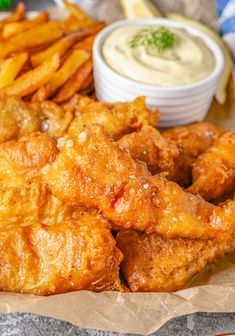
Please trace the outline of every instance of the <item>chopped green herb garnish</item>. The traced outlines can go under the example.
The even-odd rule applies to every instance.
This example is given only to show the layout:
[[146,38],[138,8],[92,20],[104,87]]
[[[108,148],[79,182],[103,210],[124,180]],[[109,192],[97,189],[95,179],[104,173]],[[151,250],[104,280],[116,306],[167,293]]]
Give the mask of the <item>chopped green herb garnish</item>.
[[150,28],[145,28],[143,29],[130,40],[128,44],[130,48],[135,48],[139,46],[145,46],[150,47],[156,49],[159,53],[167,49],[169,49],[173,47],[176,42],[178,42],[179,38],[178,36],[170,31],[166,28],[164,27],[160,27],[155,29],[152,27],[148,27]]
[[8,8],[12,3],[12,1],[10,0],[0,0],[0,10],[4,10]]

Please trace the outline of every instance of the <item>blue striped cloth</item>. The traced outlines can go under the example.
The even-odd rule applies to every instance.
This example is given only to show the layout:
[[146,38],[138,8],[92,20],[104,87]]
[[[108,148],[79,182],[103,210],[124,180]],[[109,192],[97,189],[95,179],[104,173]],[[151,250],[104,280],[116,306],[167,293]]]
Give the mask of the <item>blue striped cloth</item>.
[[[221,33],[225,42],[226,42],[230,49],[233,56],[234,62],[235,60],[235,0],[216,0],[216,4],[218,16],[218,21]],[[234,79],[235,77],[235,66],[234,68]]]

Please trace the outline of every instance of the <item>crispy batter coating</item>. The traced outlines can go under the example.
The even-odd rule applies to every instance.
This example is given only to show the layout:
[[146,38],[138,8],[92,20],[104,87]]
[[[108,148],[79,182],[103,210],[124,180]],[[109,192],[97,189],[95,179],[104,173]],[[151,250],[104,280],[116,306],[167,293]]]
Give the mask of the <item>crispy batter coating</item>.
[[77,97],[78,102],[72,103],[76,110],[75,117],[68,130],[68,134],[71,136],[76,136],[83,130],[84,126],[95,124],[101,124],[114,140],[120,139],[124,135],[139,129],[144,125],[150,125],[155,126],[159,118],[159,111],[151,112],[145,105],[145,98],[143,97],[136,98],[133,102],[119,103],[110,104],[96,101],[88,97]]
[[40,120],[38,117],[38,113],[30,108],[28,104],[16,98],[10,97],[12,98],[0,99],[0,143],[13,139],[16,139],[24,135],[40,129]]
[[76,219],[79,213],[80,209],[64,203],[54,196],[47,187],[38,180],[34,181],[29,183],[30,184],[25,183],[25,186],[11,187],[0,190],[0,228],[4,227],[5,228],[14,225],[26,226],[31,223],[38,222],[48,225],[55,225],[66,220]]
[[14,139],[18,139],[23,136],[36,131],[42,131],[46,132],[52,136],[58,137],[63,135],[65,132],[72,119],[72,112],[68,110],[67,111],[50,101],[31,103],[26,102],[14,97],[7,97],[9,98],[0,99],[0,143],[2,143]]
[[42,101],[40,102],[30,103],[30,108],[38,111],[41,123],[40,131],[45,132],[51,136],[54,137],[60,137],[64,135],[68,128],[73,118],[73,114],[72,111],[63,109],[62,107],[58,105],[51,101]]
[[176,145],[180,153],[178,157],[175,162],[173,169],[169,172],[168,179],[178,183],[183,186],[188,186],[190,183],[192,178],[191,173],[193,164],[198,156],[202,153],[214,143],[224,132],[224,131],[215,125],[211,123],[207,122],[198,122],[185,127],[178,127],[172,128],[166,131],[162,132],[162,134],[167,140]]
[[105,133],[103,128],[98,125],[88,127],[76,137],[71,139],[65,138],[60,139],[58,145],[60,153],[54,162],[43,169],[44,179],[54,195],[64,202],[76,206],[83,206],[89,208],[97,208],[103,211],[104,215],[116,225],[137,230],[145,230],[149,232],[156,232],[167,237],[178,236],[192,238],[224,238],[235,225],[235,219],[234,212],[225,210],[208,203],[200,197],[185,192],[176,184],[160,176],[151,176],[145,165],[137,162]]
[[235,242],[234,235],[227,240],[222,242],[216,242],[213,240],[207,240],[195,239],[193,240],[180,238],[174,239],[165,239],[155,234],[137,233],[131,230],[120,231],[116,237],[117,245],[124,254],[124,259],[122,265],[122,271],[124,276],[131,291],[136,292],[136,291],[143,292],[147,291],[152,292],[158,291],[165,292],[174,291],[182,289],[193,276],[204,268],[207,263],[211,262],[217,258],[221,257],[228,252],[232,252],[235,248]]
[[226,133],[214,143],[215,144],[205,152],[198,157],[193,166],[192,174],[193,176],[193,184],[187,189],[191,192],[195,194],[200,194],[204,199],[209,200],[214,200],[220,198],[229,193],[235,190],[235,131]]
[[149,171],[153,174],[157,174],[163,172],[167,172],[172,170],[174,166],[176,158],[179,156],[179,151],[176,145],[171,143],[165,138],[161,135],[159,131],[154,128],[150,126],[143,126],[142,130],[123,136],[118,142],[121,147],[127,149],[131,156],[135,159],[146,163]]
[[20,178],[24,181],[30,181],[34,177],[41,176],[41,170],[46,164],[54,161],[58,153],[58,150],[55,141],[47,135],[39,132],[35,132],[21,138],[20,140],[16,141],[15,140],[9,141],[0,145],[0,172],[1,188],[4,188],[4,186],[17,185],[17,183],[14,179],[15,176],[18,181]]
[[122,290],[119,275],[119,265],[123,258],[109,229],[110,225],[103,217],[97,214],[89,213],[85,213],[77,220],[64,222],[55,226],[48,226],[37,223],[24,227],[16,226],[12,230],[4,229],[0,229],[0,290],[41,295],[57,294],[77,290],[90,290],[99,292],[106,290]]
[[77,210],[69,205],[63,203],[54,196],[41,180],[41,170],[46,164],[54,161],[58,152],[55,141],[45,134],[37,132],[24,137],[17,141],[13,140],[0,145],[0,226],[6,227],[11,224],[24,225],[28,225],[28,223],[41,221],[42,224],[53,225],[64,220],[74,218]]

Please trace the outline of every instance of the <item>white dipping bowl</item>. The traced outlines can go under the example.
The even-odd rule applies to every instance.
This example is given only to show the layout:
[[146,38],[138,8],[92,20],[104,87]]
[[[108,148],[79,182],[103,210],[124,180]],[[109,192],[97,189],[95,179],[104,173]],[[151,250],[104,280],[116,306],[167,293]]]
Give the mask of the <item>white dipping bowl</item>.
[[[220,48],[209,36],[187,24],[168,19],[158,18],[154,19],[133,20],[124,20],[113,23],[101,31],[97,36],[93,45],[93,55],[94,77],[97,98],[102,101],[108,102],[131,101],[139,96],[146,96],[146,103],[151,109],[159,108],[161,116],[158,125],[160,127],[169,127],[187,124],[196,121],[200,121],[204,119],[210,106],[224,67],[224,59],[223,54]],[[214,56],[215,60],[215,67],[211,74],[202,80],[189,84],[168,86],[164,86],[144,84],[125,77],[114,71],[105,61],[102,55],[102,48],[104,40],[112,31],[124,26],[128,28],[129,25],[148,26],[165,26],[179,28],[183,28],[193,35],[198,36],[203,40]]]

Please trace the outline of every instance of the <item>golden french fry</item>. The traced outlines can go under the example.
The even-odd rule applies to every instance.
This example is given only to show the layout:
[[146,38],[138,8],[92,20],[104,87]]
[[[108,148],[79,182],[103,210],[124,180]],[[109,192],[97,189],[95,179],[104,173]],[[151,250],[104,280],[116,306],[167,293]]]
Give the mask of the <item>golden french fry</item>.
[[24,16],[25,12],[25,6],[23,2],[19,2],[17,6],[14,11],[9,14],[9,15],[0,22],[0,27],[4,27],[2,26],[6,23],[15,22],[22,20]]
[[23,97],[28,95],[35,91],[40,87],[48,82],[52,78],[53,74],[58,68],[60,64],[60,60],[59,55],[55,55],[40,65],[36,68],[32,70],[27,72],[18,78],[13,82],[0,90],[0,96],[14,96]]
[[26,62],[28,58],[28,54],[27,53],[23,53],[16,56],[0,61],[0,89],[12,83]]
[[93,79],[93,75],[91,72],[89,75],[85,80],[81,86],[82,87],[79,89],[84,90],[91,89],[89,88],[93,85],[94,77]]
[[[29,60],[29,56],[27,60],[28,61],[26,61],[18,74],[16,78],[21,76],[25,73],[33,69]],[[14,55],[14,57],[20,55],[18,54],[19,55]]]
[[62,28],[65,34],[69,34],[70,33],[75,32],[82,29],[87,28],[93,25],[94,23],[90,21],[85,19],[86,20],[79,20],[81,21],[76,20],[73,16],[68,16],[70,17],[66,17],[61,23]]
[[32,96],[30,100],[32,101],[30,102],[38,102],[46,100],[47,92],[45,85],[44,85],[40,87]]
[[53,42],[61,37],[63,33],[60,23],[55,21],[55,22],[51,21],[30,29],[15,36],[4,42],[0,42],[0,58],[4,58],[13,53],[27,49],[39,47]]
[[2,35],[3,38],[6,39],[16,35],[32,28],[42,23],[44,23],[48,21],[48,13],[44,12],[43,12],[39,14],[39,15],[32,19],[26,20],[19,22],[14,22],[5,24],[3,28]]
[[94,75],[90,74],[83,86],[82,85],[80,92],[79,90],[79,94],[83,95],[84,96],[90,96],[92,93],[94,96],[95,87],[94,83],[93,76]]
[[67,10],[69,13],[71,15],[79,21],[82,20],[86,20],[91,22],[95,22],[86,14],[77,6],[69,1],[65,0],[63,0],[64,5]]
[[90,59],[84,63],[70,79],[60,90],[56,96],[53,100],[57,103],[60,103],[65,101],[69,99],[80,90],[80,89],[86,80],[89,76],[92,70],[92,60]]
[[96,35],[92,35],[88,37],[81,41],[76,44],[75,44],[74,48],[76,49],[80,49],[85,50],[89,52],[91,52],[93,43],[96,37]]
[[87,52],[82,50],[74,50],[68,58],[57,72],[55,72],[53,76],[46,86],[47,93],[46,98],[50,97],[63,85],[74,75],[79,67],[86,61],[90,58],[90,53]]
[[40,52],[33,55],[32,55],[30,59],[31,63],[34,67],[40,64],[50,57],[55,54],[59,54],[61,58],[65,53],[74,43],[83,38],[89,34],[89,31],[82,30],[84,31],[79,31],[75,33],[73,33],[62,38],[50,46],[46,49]]

